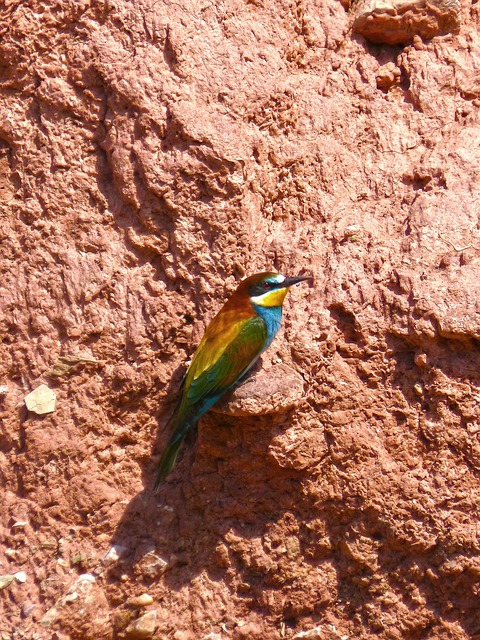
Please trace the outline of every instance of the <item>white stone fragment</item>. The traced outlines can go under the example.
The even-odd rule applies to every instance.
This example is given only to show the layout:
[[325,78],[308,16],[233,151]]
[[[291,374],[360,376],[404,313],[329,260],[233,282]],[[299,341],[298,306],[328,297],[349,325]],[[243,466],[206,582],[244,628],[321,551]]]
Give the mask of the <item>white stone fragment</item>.
[[123,558],[128,552],[128,548],[124,546],[116,544],[112,546],[106,553],[102,559],[102,563],[107,566],[114,564]]
[[306,631],[299,632],[293,636],[292,640],[348,640],[348,636],[340,635],[335,626],[330,624],[318,626]]
[[77,579],[71,586],[68,591],[69,594],[79,587],[81,587],[86,584],[92,584],[96,582],[96,577],[91,574],[86,573],[88,574],[81,574]]
[[15,580],[19,583],[25,583],[27,579],[27,574],[23,571],[18,571],[20,572],[16,572],[14,575]]
[[24,398],[24,400],[28,410],[40,415],[51,413],[55,410],[56,398],[56,393],[46,385],[42,384]]

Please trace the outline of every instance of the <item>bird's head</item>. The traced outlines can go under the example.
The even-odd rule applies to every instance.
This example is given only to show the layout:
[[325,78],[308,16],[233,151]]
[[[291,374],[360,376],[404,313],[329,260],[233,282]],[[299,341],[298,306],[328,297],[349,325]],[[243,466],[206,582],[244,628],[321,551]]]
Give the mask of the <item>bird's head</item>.
[[281,274],[272,272],[264,272],[258,274],[252,275],[241,282],[236,292],[238,295],[248,296],[250,303],[256,306],[269,307],[274,307],[281,306],[290,287],[293,285],[303,281],[313,279],[309,276],[287,277]]

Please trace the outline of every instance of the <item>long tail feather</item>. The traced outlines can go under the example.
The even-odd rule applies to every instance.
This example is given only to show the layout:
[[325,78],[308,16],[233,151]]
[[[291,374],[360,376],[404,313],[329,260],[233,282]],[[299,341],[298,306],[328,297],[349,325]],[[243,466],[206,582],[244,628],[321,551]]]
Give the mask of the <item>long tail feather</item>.
[[167,445],[161,457],[158,467],[157,474],[154,486],[154,493],[157,493],[162,482],[174,467],[183,438],[177,440],[177,441]]
[[172,434],[168,443],[163,452],[158,465],[157,474],[153,490],[156,494],[160,486],[165,477],[170,473],[174,466],[181,446],[187,434],[194,425],[195,427],[196,421],[190,421],[182,426],[181,432],[176,428]]

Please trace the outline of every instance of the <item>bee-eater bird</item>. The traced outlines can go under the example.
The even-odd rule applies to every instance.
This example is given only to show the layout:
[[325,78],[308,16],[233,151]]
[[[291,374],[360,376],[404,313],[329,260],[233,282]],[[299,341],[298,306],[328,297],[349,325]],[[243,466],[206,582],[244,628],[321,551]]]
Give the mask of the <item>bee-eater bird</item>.
[[302,281],[311,280],[311,276],[286,277],[278,273],[265,272],[250,276],[242,281],[236,290],[208,326],[182,382],[181,393],[176,411],[172,417],[173,430],[159,463],[157,479],[155,485],[155,491],[163,479],[172,469],[175,463],[179,449],[189,430],[195,427],[200,417],[204,414],[249,371],[263,351],[270,345],[280,327],[282,316],[282,305],[290,286]]

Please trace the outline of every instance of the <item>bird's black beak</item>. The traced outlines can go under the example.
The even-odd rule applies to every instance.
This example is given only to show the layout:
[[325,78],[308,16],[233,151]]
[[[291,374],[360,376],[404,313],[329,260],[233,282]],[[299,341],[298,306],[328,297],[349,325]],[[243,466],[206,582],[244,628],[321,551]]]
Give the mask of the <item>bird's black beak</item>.
[[283,288],[285,287],[289,287],[300,282],[304,281],[313,280],[313,276],[299,276],[295,277],[286,277],[284,281],[279,285]]

